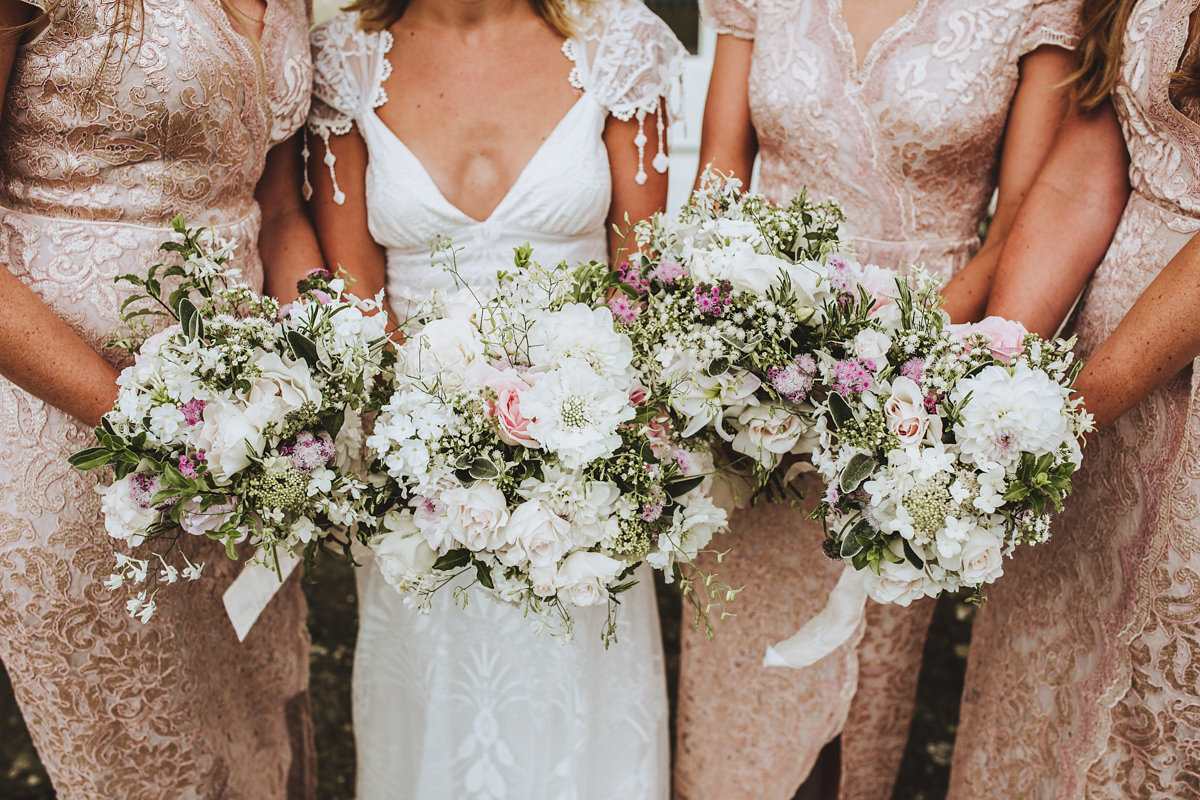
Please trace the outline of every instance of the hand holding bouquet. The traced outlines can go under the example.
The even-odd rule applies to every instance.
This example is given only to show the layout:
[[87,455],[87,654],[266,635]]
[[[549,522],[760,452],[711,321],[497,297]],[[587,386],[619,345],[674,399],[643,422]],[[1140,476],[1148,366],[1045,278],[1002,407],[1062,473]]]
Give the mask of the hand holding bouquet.
[[[342,297],[343,283],[321,270],[301,284],[302,297],[285,308],[238,282],[241,275],[228,264],[236,244],[220,240],[210,229],[190,230],[179,216],[172,222],[183,242],[167,242],[161,249],[178,254],[178,262],[153,266],[145,277],[127,275],[120,278],[141,290],[122,306],[127,331],[114,343],[136,356],[135,363],[121,372],[117,405],[96,430],[99,445],[74,455],[71,462],[81,470],[112,466],[115,481],[102,489],[106,530],[135,548],[153,540],[168,543],[146,557],[121,556],[109,588],[130,587],[130,611],[145,620],[154,613],[156,589],[148,586],[155,576],[165,582],[200,578],[202,563],[175,563],[169,552],[179,534],[202,535],[223,543],[230,558],[238,558],[238,545],[245,541],[253,548],[248,560],[277,569],[279,553],[312,555],[318,541],[332,532],[374,523],[364,504],[362,413],[368,410],[387,359],[386,317],[376,312],[379,302]],[[147,337],[153,320],[167,321],[156,333]]]

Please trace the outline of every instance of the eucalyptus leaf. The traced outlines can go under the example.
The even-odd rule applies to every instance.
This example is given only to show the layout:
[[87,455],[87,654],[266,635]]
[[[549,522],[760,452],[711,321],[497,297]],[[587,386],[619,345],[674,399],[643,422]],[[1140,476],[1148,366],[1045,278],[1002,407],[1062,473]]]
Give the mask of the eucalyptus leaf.
[[471,477],[476,480],[493,480],[499,477],[500,471],[497,465],[488,458],[480,456],[474,459],[468,471]]
[[841,558],[846,559],[851,559],[860,554],[865,548],[863,542],[852,533],[842,540],[839,553]]
[[848,403],[839,393],[834,392],[830,394],[828,399],[831,417],[836,429],[849,424],[857,424],[857,419]]
[[719,357],[712,360],[705,369],[705,374],[710,377],[717,377],[726,373],[730,369],[731,363],[729,359],[724,357]]
[[201,334],[202,325],[197,307],[187,296],[180,298],[176,308],[176,312],[179,318],[182,329],[186,337],[190,340],[198,338]]

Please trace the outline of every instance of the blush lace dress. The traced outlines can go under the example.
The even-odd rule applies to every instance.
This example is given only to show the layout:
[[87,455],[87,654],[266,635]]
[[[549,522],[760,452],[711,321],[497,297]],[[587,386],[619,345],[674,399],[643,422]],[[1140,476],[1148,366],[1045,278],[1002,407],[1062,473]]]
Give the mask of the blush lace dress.
[[[947,278],[978,249],[977,229],[992,196],[1008,108],[1018,85],[1020,57],[1043,45],[1072,47],[1077,23],[1076,0],[920,0],[873,45],[860,67],[839,0],[702,0],[705,18],[720,32],[754,40],[749,88],[751,116],[759,139],[761,189],[769,199],[783,202],[806,185],[816,200],[831,196],[843,205],[859,259],[891,267],[920,263]],[[737,511],[721,547],[731,552],[714,571],[729,585],[746,587],[731,606],[734,617],[718,624],[712,642],[699,631],[685,630],[681,670],[675,787],[678,798],[709,800],[737,797],[789,800],[811,770],[823,745],[842,734],[842,800],[888,800],[909,730],[922,649],[934,602],[920,601],[907,608],[868,603],[864,635],[809,668],[794,670],[761,667],[766,647],[788,638],[823,607],[843,568],[822,556],[820,525],[805,520],[806,511],[773,504]],[[822,487],[810,479],[804,484],[810,507]]]
[[[657,608],[650,573],[639,574],[640,583],[623,596],[617,615],[619,641],[606,651],[600,639],[606,608],[577,609],[574,642],[535,632],[520,611],[473,592],[466,609],[456,606],[448,587],[435,596],[429,615],[413,612],[373,564],[359,572],[360,626],[355,661],[353,695],[358,761],[358,799],[367,800],[666,800],[669,785],[667,706]],[[430,264],[430,241],[439,234],[453,238],[460,275],[476,287],[494,281],[497,269],[512,269],[512,248],[528,241],[541,262],[608,260],[605,225],[611,198],[610,164],[602,136],[608,115],[659,125],[658,105],[679,82],[684,51],[666,26],[639,3],[615,2],[596,4],[580,15],[582,33],[564,44],[563,76],[582,92],[486,221],[473,220],[445,199],[418,159],[374,112],[387,101],[381,84],[390,73],[388,51],[395,45],[389,32],[363,34],[354,14],[339,16],[313,31],[316,78],[310,128],[322,138],[357,127],[370,152],[366,184],[370,234],[386,249],[388,291],[397,307],[436,286],[452,287],[451,276]],[[667,169],[665,153],[642,152],[642,170]]]
[[[1018,553],[976,618],[949,797],[966,800],[984,796],[1035,800],[1101,798],[1200,798],[1200,447],[1200,371],[1192,365],[1089,442],[1077,487],[1047,544]],[[1108,252],[1085,295],[1077,323],[1080,357],[1092,355],[1169,260],[1200,231],[1200,103],[1174,104],[1168,92],[1169,75],[1178,68],[1198,0],[1141,0],[1135,6],[1126,33],[1120,79],[1113,96],[1131,159],[1132,194]]]
[[[61,800],[279,800],[311,796],[314,787],[304,602],[295,579],[281,590],[244,642],[238,643],[220,597],[240,569],[215,542],[187,537],[188,556],[207,562],[204,580],[163,590],[155,618],[143,625],[126,614],[124,593],[104,588],[119,544],[105,533],[95,487],[100,475],[77,473],[65,459],[94,441],[85,426],[0,377],[0,653],[36,746]],[[262,282],[256,244],[260,213],[253,196],[268,148],[299,128],[307,112],[311,78],[304,0],[270,0],[258,69],[252,44],[236,32],[218,0],[144,0],[144,29],[127,37],[113,33],[115,4],[101,0],[50,2],[48,27],[17,51],[0,124],[0,260],[94,348],[101,349],[116,326],[123,290],[112,283],[116,275],[142,272],[161,257],[157,245],[170,237],[169,218],[183,212],[192,225],[209,224],[241,242],[237,260],[251,283]]]

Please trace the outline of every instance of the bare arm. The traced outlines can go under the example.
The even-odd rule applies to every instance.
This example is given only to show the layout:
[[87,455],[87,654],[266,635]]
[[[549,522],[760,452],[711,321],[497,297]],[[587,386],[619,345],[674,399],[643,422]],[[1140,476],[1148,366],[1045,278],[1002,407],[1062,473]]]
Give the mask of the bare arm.
[[1080,373],[1076,387],[1083,396],[1086,408],[1094,415],[1097,428],[1103,429],[1162,385],[1200,355],[1200,316],[1195,311],[1200,296],[1200,235],[1197,235],[1173,258],[1145,291]]
[[[4,265],[0,264],[0,374],[32,394],[90,425],[97,425],[102,415],[111,409],[117,394],[116,379],[118,371],[81,339],[49,308]],[[0,33],[0,97],[4,96],[20,41],[20,32]],[[17,0],[0,0],[0,30],[23,25],[34,17],[36,9]]]
[[366,193],[366,172],[368,155],[365,142],[355,128],[344,135],[330,137],[329,148],[336,157],[337,184],[345,194],[345,202],[340,205],[334,202],[334,186],[328,167],[324,165],[325,146],[319,137],[310,136],[309,175],[314,190],[309,204],[325,261],[332,270],[343,269],[356,281],[351,288],[352,293],[362,298],[372,297],[385,287],[386,261],[384,249],[372,238],[368,225]]
[[1045,336],[1055,333],[1105,254],[1129,196],[1128,156],[1116,114],[1108,104],[1089,114],[1073,118],[1065,128],[1046,167],[1023,208],[1006,244],[986,312],[1019,320],[1030,330]]
[[259,241],[259,248],[264,267],[264,291],[285,303],[295,299],[297,282],[311,271],[325,266],[316,235],[301,196],[303,169],[301,150],[302,134],[298,133],[274,148],[268,154],[264,172],[256,189],[256,198],[262,210],[263,218]]
[[743,181],[743,188],[748,188],[758,144],[750,113],[748,86],[754,41],[739,38],[729,34],[718,35],[703,119],[699,164],[701,173],[710,162],[721,171],[732,174]]
[[1069,107],[1067,89],[1062,84],[1072,71],[1073,61],[1070,52],[1054,46],[1043,46],[1024,57],[1020,63],[1020,81],[1009,112],[1001,157],[996,210],[983,247],[943,290],[947,311],[955,322],[976,321],[982,317],[1002,251],[1022,205],[1051,151]]
[[[638,132],[637,120],[621,121],[611,116],[607,120],[603,137],[609,157],[612,180],[612,197],[608,221],[609,251],[612,264],[617,265],[624,259],[627,252],[635,249],[635,244],[629,235],[630,227],[665,208],[668,188],[668,172],[660,173],[649,162],[658,151],[659,141],[655,118],[651,115],[646,118],[643,128],[647,139],[644,149],[644,167],[647,177],[645,183],[639,185],[634,178],[638,172],[638,153],[634,140]],[[661,107],[658,113],[663,114],[664,131],[669,123]]]

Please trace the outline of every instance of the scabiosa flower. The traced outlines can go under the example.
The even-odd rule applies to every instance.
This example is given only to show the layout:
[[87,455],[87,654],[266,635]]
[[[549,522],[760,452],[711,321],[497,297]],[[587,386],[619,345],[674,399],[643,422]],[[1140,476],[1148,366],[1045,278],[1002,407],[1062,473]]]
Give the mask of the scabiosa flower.
[[695,289],[696,302],[700,313],[720,316],[724,313],[729,301],[728,291],[723,289],[721,285],[702,284]]
[[568,469],[580,468],[593,460],[612,454],[622,441],[617,431],[619,424],[634,417],[635,411],[629,406],[626,392],[607,383],[588,363],[578,359],[568,358],[563,360],[559,368],[543,375],[536,385],[521,398],[520,412],[532,421],[529,425],[529,433],[548,450],[557,453]]
[[639,310],[630,304],[629,297],[623,294],[618,294],[608,300],[607,305],[612,312],[615,319],[627,325],[632,325],[639,314]]
[[672,285],[679,279],[688,275],[687,269],[677,261],[665,259],[660,262],[658,267],[651,273],[651,277],[666,285]]
[[310,472],[328,463],[334,455],[334,447],[331,439],[325,432],[315,436],[311,431],[302,431],[296,435],[294,443],[289,449],[288,455],[294,468],[303,472]]
[[180,411],[183,413],[186,424],[190,427],[196,425],[202,421],[204,408],[207,405],[205,401],[194,398],[180,406]]
[[656,502],[644,505],[642,511],[641,517],[644,522],[653,522],[661,518],[664,507],[664,501],[656,501]]
[[859,395],[871,386],[875,363],[869,359],[844,359],[835,363],[834,372],[834,386],[836,391],[843,396]]
[[[160,476],[145,472],[129,475],[129,497],[141,509],[153,509],[152,498],[163,488]],[[169,507],[171,502],[160,504],[160,507]]]

